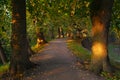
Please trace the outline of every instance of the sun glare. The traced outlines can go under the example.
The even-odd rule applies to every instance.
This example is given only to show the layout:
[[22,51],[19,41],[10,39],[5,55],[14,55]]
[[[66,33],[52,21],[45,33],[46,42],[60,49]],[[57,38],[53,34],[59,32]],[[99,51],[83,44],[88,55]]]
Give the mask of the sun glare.
[[104,25],[101,23],[100,23],[99,19],[96,18],[96,22],[95,20],[94,25],[95,27],[92,28],[92,32],[94,32],[94,34],[101,32],[104,30]]
[[102,43],[96,42],[93,44],[92,50],[94,54],[100,56],[105,55],[105,47]]
[[15,22],[16,24],[16,20],[12,20],[13,25]]

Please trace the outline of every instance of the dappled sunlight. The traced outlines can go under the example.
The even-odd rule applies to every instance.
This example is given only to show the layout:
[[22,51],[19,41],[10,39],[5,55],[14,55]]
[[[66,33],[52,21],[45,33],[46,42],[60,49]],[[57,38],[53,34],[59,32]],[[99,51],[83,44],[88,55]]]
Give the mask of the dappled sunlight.
[[13,45],[14,49],[18,50],[18,49],[21,47],[16,44]]
[[71,40],[67,40],[67,42],[69,42],[73,41],[72,38]]
[[[68,66],[59,66],[61,67],[57,67],[48,71],[44,72],[44,76],[50,76],[63,73],[64,72],[69,69],[66,67]],[[66,70],[66,68],[67,68],[67,69]]]
[[53,58],[55,56],[48,54],[44,54],[46,55],[37,56],[33,58],[32,57],[32,61],[36,61],[34,62],[39,61],[49,60]]
[[51,59],[55,56],[47,54],[46,55],[42,55],[40,58],[40,60],[46,60]]
[[38,38],[37,40],[37,44],[36,45],[38,49],[40,46],[43,42],[43,40]]
[[102,43],[98,42],[94,42],[92,47],[93,55],[101,56],[105,55],[106,51],[105,49],[106,49],[105,45]]
[[104,28],[103,22],[102,24],[99,20],[99,18],[95,18],[94,24],[92,29],[92,33],[95,34],[101,32],[103,32]]
[[[12,22],[13,24],[16,23],[17,20],[16,19],[12,19]],[[20,17],[20,14],[16,13],[15,15],[16,17]]]
[[15,22],[16,24],[16,20],[12,20],[13,25]]
[[54,43],[61,43],[61,41],[54,41]]
[[15,16],[17,17],[20,17],[20,14],[18,13],[17,12]]

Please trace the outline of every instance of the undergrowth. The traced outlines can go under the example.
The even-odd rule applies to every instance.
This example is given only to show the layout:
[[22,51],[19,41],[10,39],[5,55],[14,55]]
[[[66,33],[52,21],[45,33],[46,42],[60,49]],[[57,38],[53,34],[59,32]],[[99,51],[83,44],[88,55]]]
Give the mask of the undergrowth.
[[120,80],[120,72],[119,71],[115,71],[117,72],[111,74],[111,73],[106,72],[102,72],[101,75],[101,76],[105,77],[106,80]]

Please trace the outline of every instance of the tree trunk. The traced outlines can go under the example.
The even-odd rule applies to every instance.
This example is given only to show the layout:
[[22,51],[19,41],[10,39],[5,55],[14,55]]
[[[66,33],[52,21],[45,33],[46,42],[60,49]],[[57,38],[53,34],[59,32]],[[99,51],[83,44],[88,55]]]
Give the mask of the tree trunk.
[[13,79],[11,80],[19,80],[18,76],[17,78],[18,75],[23,73],[23,71],[31,67],[31,63],[29,59],[28,48],[26,33],[26,5],[25,0],[12,0],[12,33],[11,40],[12,54],[10,62],[10,73]]
[[58,38],[61,38],[61,31],[59,26],[58,29]]
[[6,64],[7,62],[7,58],[5,54],[2,46],[0,42],[0,57],[2,61],[3,64]]
[[64,37],[64,32],[63,28],[60,29],[62,30],[61,32],[63,39]]
[[59,27],[58,30],[58,38],[62,38],[60,37],[64,38],[64,32],[62,27]]
[[40,32],[41,37],[43,41],[43,44],[48,42],[46,40],[43,32]]
[[92,49],[91,67],[91,70],[97,73],[98,73],[102,71],[108,71],[106,72],[110,71],[110,65],[108,55],[108,48],[107,50],[108,44],[108,31],[110,24],[111,14],[112,10],[113,0],[94,0],[91,5],[91,12],[92,28],[92,34],[93,38]]
[[54,28],[52,26],[52,29],[50,31],[51,35],[51,39],[54,39],[55,37],[54,32]]
[[43,30],[43,28],[41,28],[37,27],[36,30],[37,28],[36,32],[37,38],[37,45],[38,47],[42,44],[48,43],[47,42],[44,35]]

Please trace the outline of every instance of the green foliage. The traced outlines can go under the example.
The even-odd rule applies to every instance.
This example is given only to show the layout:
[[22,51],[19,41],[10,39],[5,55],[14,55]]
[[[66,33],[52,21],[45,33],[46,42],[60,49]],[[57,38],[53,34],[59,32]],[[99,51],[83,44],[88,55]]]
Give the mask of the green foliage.
[[[88,30],[91,25],[90,26],[90,21],[88,20],[90,20],[88,16],[89,12],[89,5],[91,0],[85,0],[87,1],[81,0],[82,1],[76,0],[58,0],[60,1],[56,0],[52,0],[54,1],[50,0],[49,1],[47,0],[30,0],[32,1],[27,0],[27,10],[30,14],[30,16],[31,20],[32,20],[30,24],[38,27],[42,27],[43,28],[45,32],[44,33],[46,37],[47,35],[46,39],[50,40],[51,35],[49,35],[53,32],[54,32],[54,36],[56,37],[57,35],[57,31],[58,27],[62,27],[64,29],[64,33],[68,33],[66,32],[71,30],[67,30],[69,29],[73,30],[72,32],[74,32],[74,27],[74,26],[70,24],[76,24],[79,26],[77,27],[88,28]],[[36,25],[33,24],[33,20],[36,20]],[[53,29],[54,27],[54,31]],[[50,34],[48,34],[49,32]]]
[[7,72],[9,68],[9,63],[8,63],[4,65],[1,65],[0,68],[0,74]]
[[[89,6],[92,0],[26,0],[26,5],[27,24],[27,28],[28,36],[30,43],[31,46],[34,46],[36,43],[36,27],[43,28],[43,30],[45,37],[47,40],[51,40],[51,34],[53,33],[56,38],[57,35],[58,27],[62,27],[64,29],[64,33],[66,33],[69,31],[73,32],[74,34],[76,31],[76,26],[72,25],[75,24],[76,24],[78,29],[82,28],[83,29],[88,29],[89,31],[91,30],[91,26],[89,14]],[[10,53],[11,48],[10,46],[11,28],[11,11],[10,0],[0,0],[0,37],[0,41],[5,50],[7,54]],[[120,10],[120,0],[115,0],[114,6],[113,8],[113,12],[111,32],[115,32],[117,37],[120,38],[120,14],[119,16]],[[80,45],[76,45],[71,47],[75,48],[77,55],[84,56],[80,54],[78,54],[79,52],[84,53],[89,53],[85,51],[87,50],[82,49],[82,47],[77,47]],[[34,24],[34,20],[36,21]]]
[[34,23],[30,23],[34,20],[32,20],[29,12],[27,10],[26,12],[27,18],[26,16],[27,24],[27,34],[30,46],[32,46],[36,44],[36,38],[37,40],[36,35],[36,29],[34,25],[32,24]]
[[6,54],[9,59],[10,51],[11,51],[10,47],[10,43],[11,29],[11,18],[10,5],[10,1],[5,0],[1,0],[0,3],[0,18],[1,16],[0,21],[0,41],[2,45],[2,47],[3,47]]
[[34,45],[36,46],[32,46],[32,50],[36,53],[37,53],[44,48],[45,45],[39,45],[41,46]]
[[102,76],[106,78],[106,80],[119,80],[120,78],[120,72],[113,73],[113,74],[105,72],[102,72],[101,75]]
[[112,20],[110,29],[111,33],[115,33],[116,34],[116,38],[119,39],[120,42],[120,14],[119,16],[120,12],[120,3],[119,5],[120,1],[120,0],[114,0],[114,3],[112,16]]

